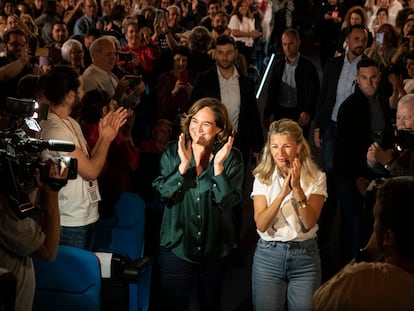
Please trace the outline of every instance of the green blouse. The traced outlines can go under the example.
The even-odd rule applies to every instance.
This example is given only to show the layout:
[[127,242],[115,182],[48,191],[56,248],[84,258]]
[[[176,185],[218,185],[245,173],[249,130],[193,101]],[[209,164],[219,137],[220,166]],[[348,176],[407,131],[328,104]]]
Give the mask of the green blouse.
[[[160,193],[161,197],[166,203],[161,227],[160,240],[160,245],[169,249],[177,256],[192,263],[201,263],[226,256],[232,248],[236,248],[238,239],[237,206],[241,203],[243,187],[244,171],[244,166],[241,153],[234,147],[224,163],[224,172],[214,177],[213,158],[207,167],[198,177],[196,173],[194,157],[186,173],[182,176],[178,171],[179,161],[177,141],[169,145],[161,157],[160,166],[160,176],[154,180],[153,187]],[[217,145],[213,151],[214,156],[222,145]]]

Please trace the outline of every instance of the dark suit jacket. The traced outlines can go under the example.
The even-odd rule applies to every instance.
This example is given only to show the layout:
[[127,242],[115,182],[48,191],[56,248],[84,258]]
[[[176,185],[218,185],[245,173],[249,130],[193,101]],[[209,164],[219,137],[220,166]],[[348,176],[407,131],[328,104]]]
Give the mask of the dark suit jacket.
[[[360,177],[365,177],[369,179],[375,177],[370,169],[368,169],[366,155],[369,147],[373,142],[373,132],[371,126],[371,116],[368,98],[358,89],[342,103],[338,113],[337,124],[337,137],[334,154],[334,169],[337,174],[341,176],[356,179]],[[391,111],[387,99],[379,95],[379,99],[386,124],[385,128],[391,129]]]
[[[328,60],[323,73],[323,77],[321,87],[317,104],[317,108],[314,127],[320,129],[320,136],[322,137],[331,120],[332,111],[335,105],[338,83],[344,61],[345,54]],[[384,97],[391,96],[392,92],[392,85],[388,81],[387,77],[383,74],[381,77],[379,91]],[[361,58],[365,58],[367,57],[364,53]]]
[[[305,112],[311,115],[311,119],[314,115],[320,87],[320,83],[316,68],[311,62],[311,61],[301,56],[300,55],[297,67],[295,71],[295,76],[297,95],[298,113]],[[278,116],[278,108],[280,105],[276,102],[279,97],[279,92],[282,81],[283,73],[286,65],[285,56],[276,61],[271,70],[271,76],[269,76],[266,91],[267,92],[265,108],[264,109],[264,116],[269,117],[273,114],[275,119],[279,119],[285,116]]]
[[[241,103],[240,108],[238,131],[236,135],[234,145],[242,152],[244,160],[247,161],[251,152],[260,152],[263,146],[263,135],[258,108],[256,104],[255,95],[255,86],[253,80],[248,77],[240,75],[239,78]],[[206,71],[199,73],[196,78],[191,98],[191,102],[193,103],[199,99],[206,97],[212,97],[221,100],[219,80],[217,72],[217,67],[214,66]]]
[[323,77],[321,87],[317,104],[317,110],[315,120],[315,128],[319,128],[321,137],[328,126],[331,119],[332,111],[335,104],[336,97],[337,91],[337,86],[342,69],[345,55],[345,54],[328,60],[323,73]]

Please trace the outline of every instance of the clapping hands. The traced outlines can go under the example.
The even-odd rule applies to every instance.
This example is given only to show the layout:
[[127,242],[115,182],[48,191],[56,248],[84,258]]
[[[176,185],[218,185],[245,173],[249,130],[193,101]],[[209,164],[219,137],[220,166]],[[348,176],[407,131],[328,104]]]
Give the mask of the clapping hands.
[[100,136],[104,139],[109,141],[113,141],[117,134],[120,128],[126,123],[128,111],[124,107],[120,107],[116,110],[108,113],[100,120],[99,125],[99,130]]
[[178,169],[181,175],[183,175],[187,170],[189,166],[191,161],[192,155],[191,141],[190,140],[186,141],[184,133],[179,134],[178,143],[178,154],[181,161],[181,162]]

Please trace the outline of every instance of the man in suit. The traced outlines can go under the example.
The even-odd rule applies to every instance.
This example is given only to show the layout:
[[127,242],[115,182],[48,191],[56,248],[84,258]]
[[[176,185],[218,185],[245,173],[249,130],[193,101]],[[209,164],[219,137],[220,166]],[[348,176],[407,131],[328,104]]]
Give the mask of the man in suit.
[[263,131],[260,122],[260,117],[255,99],[255,86],[253,80],[246,76],[240,75],[235,65],[235,61],[237,57],[237,50],[235,40],[227,35],[223,35],[217,38],[216,43],[215,59],[216,64],[206,71],[199,73],[195,81],[190,101],[194,102],[203,97],[212,97],[221,100],[227,109],[235,127],[236,133],[234,145],[242,152],[244,161],[246,166],[251,154],[258,160],[261,149],[263,146]]
[[282,39],[283,57],[279,58],[272,67],[271,74],[267,80],[266,97],[264,112],[263,123],[265,127],[269,127],[271,115],[275,121],[282,118],[289,118],[297,122],[302,128],[304,133],[304,137],[308,139],[310,124],[311,120],[314,114],[320,86],[319,79],[316,68],[311,61],[301,55],[299,52],[301,41],[297,29],[289,28],[282,33]]
[[332,225],[335,218],[337,203],[333,161],[333,157],[337,128],[336,124],[338,111],[340,106],[345,99],[354,92],[358,61],[364,57],[363,53],[367,45],[368,35],[366,29],[361,25],[354,25],[350,29],[346,39],[348,48],[347,53],[337,57],[328,60],[324,70],[320,93],[318,99],[314,130],[314,141],[317,148],[322,148],[323,169],[327,175],[327,181],[328,197],[321,214],[319,224],[319,241],[321,253],[322,273],[323,280],[330,277],[334,271],[328,271],[331,270],[329,266],[332,261],[331,254],[330,240],[332,235]]
[[337,114],[337,134],[333,160],[335,175],[336,194],[340,203],[341,233],[341,242],[343,254],[343,264],[349,262],[355,255],[358,249],[367,243],[372,231],[372,224],[363,222],[361,216],[365,199],[367,188],[371,180],[377,177],[368,167],[366,157],[368,147],[373,143],[374,133],[391,129],[391,112],[388,102],[388,97],[379,95],[380,75],[379,67],[375,60],[364,58],[357,65],[356,85],[358,86],[353,94],[348,97],[342,104]]

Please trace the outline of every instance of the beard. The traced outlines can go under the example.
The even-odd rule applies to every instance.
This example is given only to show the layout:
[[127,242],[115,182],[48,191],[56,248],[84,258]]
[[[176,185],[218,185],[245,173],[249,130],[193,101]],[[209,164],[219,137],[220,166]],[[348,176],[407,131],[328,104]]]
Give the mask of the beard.
[[80,97],[77,93],[75,96],[75,99],[72,105],[71,110],[71,115],[76,116],[79,114],[82,106],[82,102]]
[[351,51],[352,54],[357,57],[361,55],[362,55],[362,54],[364,51],[364,47],[357,47],[352,50]]
[[213,27],[213,31],[214,30],[219,34],[223,34],[227,28],[223,26],[216,26],[218,27]]
[[225,70],[229,69],[234,66],[234,61],[232,62],[224,63],[216,61],[218,67],[223,69]]

